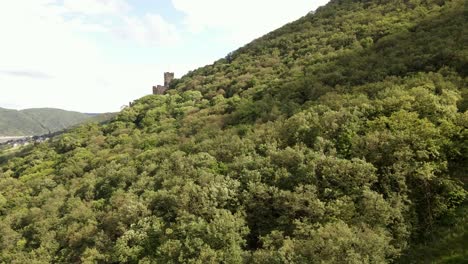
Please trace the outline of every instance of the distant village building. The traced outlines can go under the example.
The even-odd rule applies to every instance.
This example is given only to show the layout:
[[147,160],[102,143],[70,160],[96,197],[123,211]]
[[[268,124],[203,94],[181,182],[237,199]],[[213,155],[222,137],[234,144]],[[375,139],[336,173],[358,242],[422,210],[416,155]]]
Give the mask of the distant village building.
[[153,94],[164,94],[167,89],[168,89],[170,84],[174,78],[174,73],[172,72],[165,72],[164,75],[164,86],[161,85],[153,86]]
[[4,147],[11,148],[17,148],[21,147],[26,146],[32,143],[40,143],[46,140],[46,137],[50,136],[50,134],[46,135],[40,136],[31,136],[17,137],[13,137],[10,139],[4,142],[0,142],[0,148],[6,148]]

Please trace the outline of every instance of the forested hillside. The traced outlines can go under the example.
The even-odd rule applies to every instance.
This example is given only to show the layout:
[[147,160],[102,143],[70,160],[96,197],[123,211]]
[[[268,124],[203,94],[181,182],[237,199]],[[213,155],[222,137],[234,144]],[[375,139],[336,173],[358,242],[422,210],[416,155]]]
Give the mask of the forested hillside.
[[82,113],[49,108],[42,108],[19,110],[21,111],[0,108],[0,136],[22,136],[41,135],[56,132],[80,123],[92,117]]
[[167,94],[142,97],[106,125],[86,124],[45,143],[25,148],[17,155],[0,158],[0,262],[13,263],[401,263],[462,263],[468,259],[466,230],[468,154],[468,38],[466,22],[468,13],[464,0],[332,0],[328,5],[245,46],[210,65],[193,71],[173,83]]

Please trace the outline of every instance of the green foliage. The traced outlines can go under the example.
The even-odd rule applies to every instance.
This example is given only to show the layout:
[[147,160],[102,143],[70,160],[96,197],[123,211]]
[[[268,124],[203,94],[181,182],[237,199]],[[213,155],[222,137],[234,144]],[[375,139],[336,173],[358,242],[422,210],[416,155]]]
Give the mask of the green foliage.
[[463,1],[401,1],[397,0],[373,1],[333,0],[326,6],[251,43],[213,64],[193,71],[173,83],[166,94],[143,97],[106,124],[85,124],[48,142],[0,155],[0,262],[13,263],[349,263],[425,262],[456,263],[466,259],[466,178],[468,159],[468,115],[466,111],[467,49],[461,33],[464,27]]

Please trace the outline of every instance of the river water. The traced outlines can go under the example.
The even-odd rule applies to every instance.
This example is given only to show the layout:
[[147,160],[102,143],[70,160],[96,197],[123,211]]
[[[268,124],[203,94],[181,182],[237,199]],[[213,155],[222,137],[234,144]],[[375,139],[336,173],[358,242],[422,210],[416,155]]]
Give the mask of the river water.
[[15,140],[25,138],[31,137],[29,136],[0,136],[0,143],[2,143],[6,142],[10,140]]

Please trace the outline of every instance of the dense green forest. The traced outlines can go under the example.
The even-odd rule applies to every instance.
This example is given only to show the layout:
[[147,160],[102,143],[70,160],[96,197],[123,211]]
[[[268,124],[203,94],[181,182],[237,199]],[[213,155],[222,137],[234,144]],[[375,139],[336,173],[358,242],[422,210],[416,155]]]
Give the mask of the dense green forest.
[[0,108],[0,136],[22,136],[41,135],[60,131],[83,122],[91,118],[90,115],[77,112],[67,111],[59,109],[45,108],[40,108],[20,110],[21,111]]
[[0,154],[0,262],[16,263],[462,263],[468,260],[467,212],[468,134],[468,38],[466,22],[468,11],[464,0],[332,0],[329,4],[231,53],[211,65],[197,69],[171,83],[171,89],[164,95],[151,95],[138,100],[105,125],[86,124],[44,143],[28,147],[15,154]]

